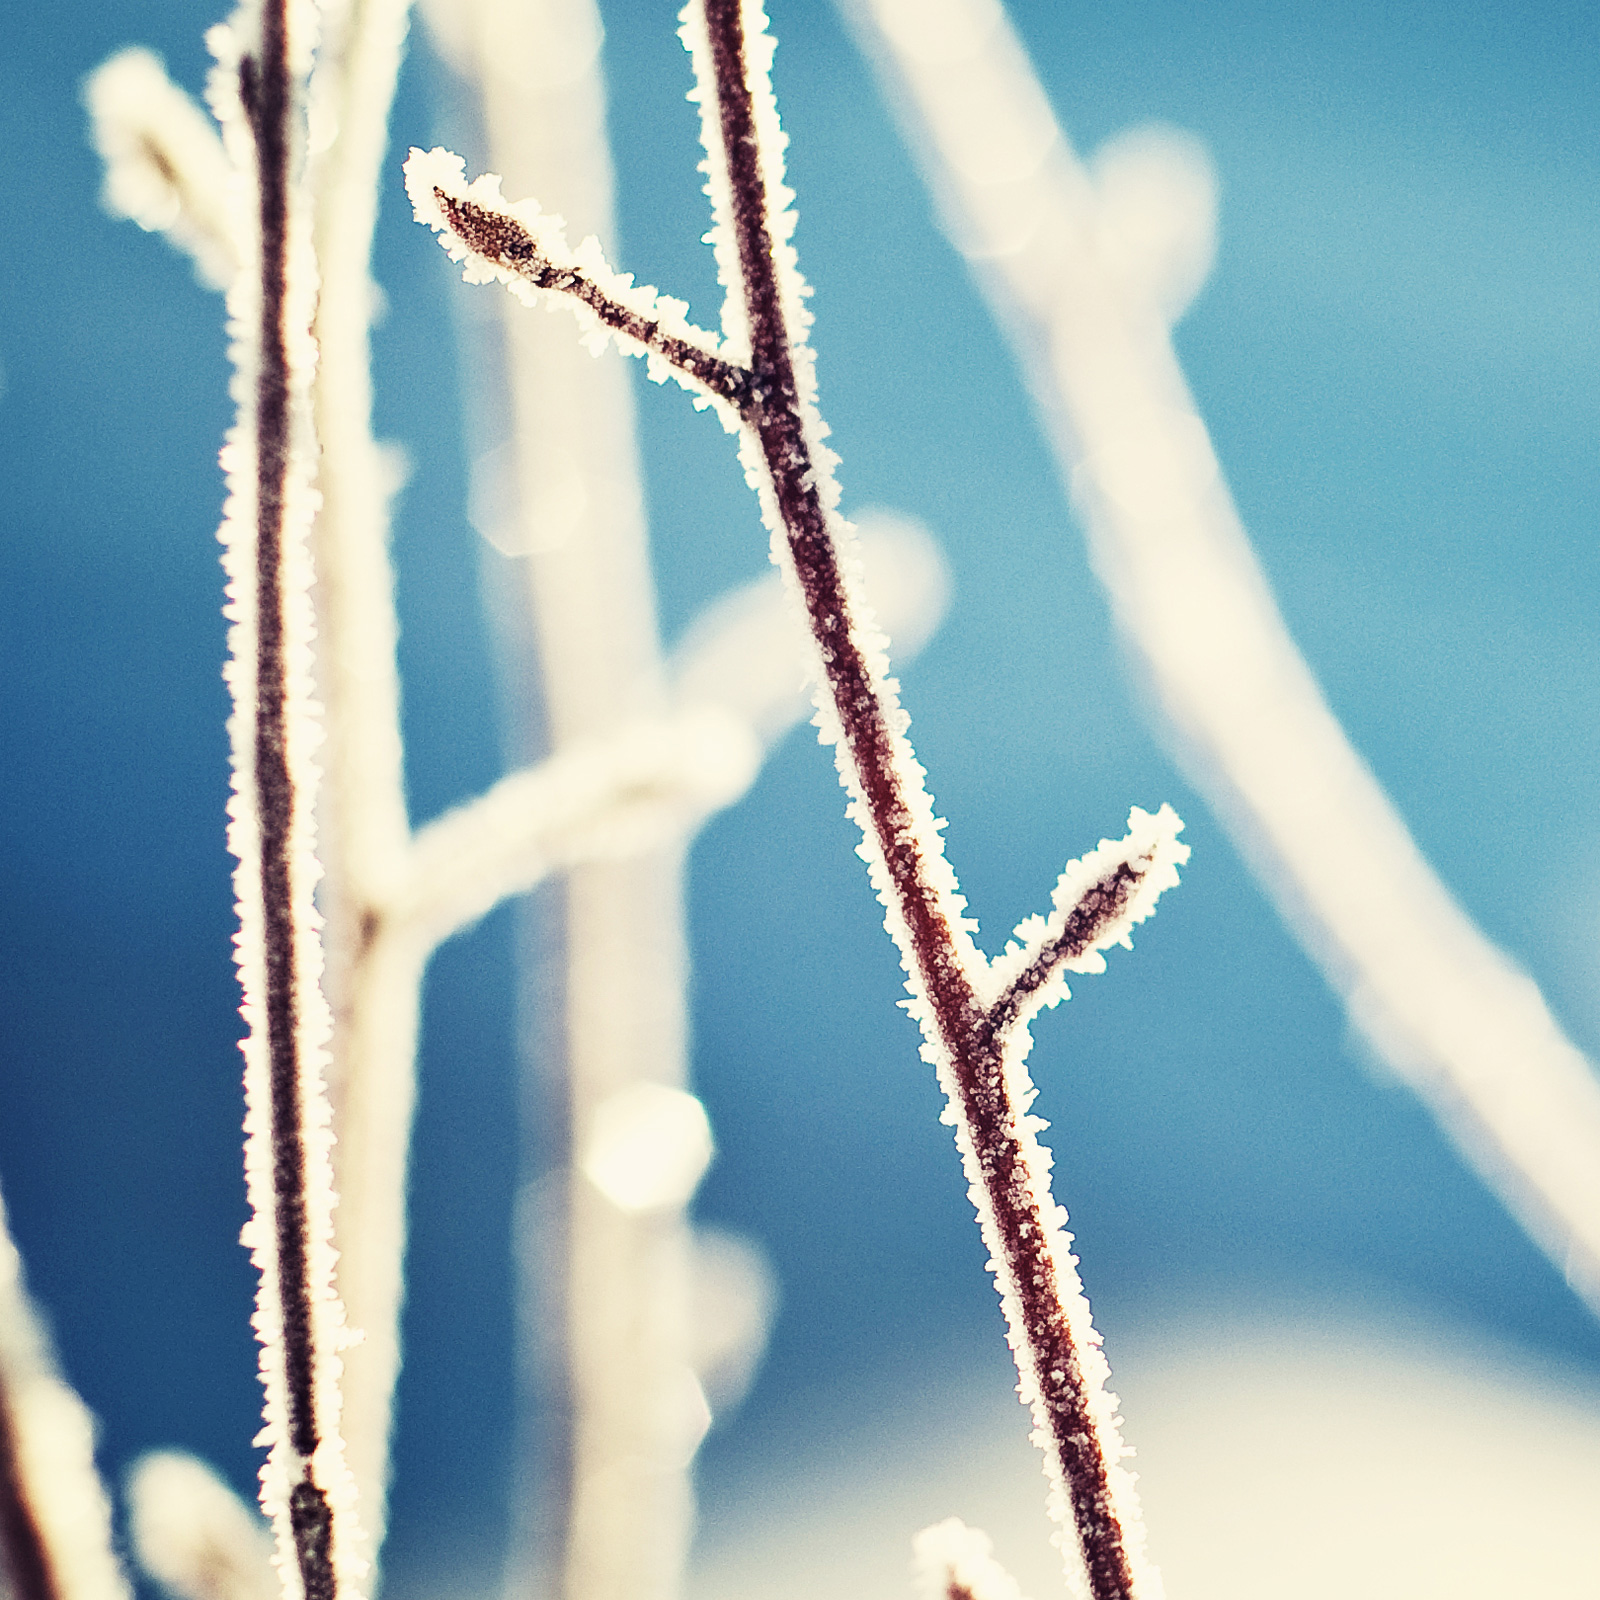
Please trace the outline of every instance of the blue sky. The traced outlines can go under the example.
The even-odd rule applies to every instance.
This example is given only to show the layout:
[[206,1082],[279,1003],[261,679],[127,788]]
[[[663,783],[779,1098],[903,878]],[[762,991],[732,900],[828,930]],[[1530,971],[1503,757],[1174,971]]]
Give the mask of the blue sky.
[[[1176,340],[1234,493],[1291,626],[1334,706],[1446,881],[1487,931],[1531,971],[1577,1043],[1600,1052],[1600,549],[1594,536],[1600,485],[1600,118],[1592,9],[1428,4],[1018,5],[1015,14],[1064,123],[1083,150],[1136,121],[1166,120],[1205,139],[1222,181],[1220,258]],[[1600,1368],[1600,1331],[1409,1100],[1347,1047],[1342,1016],[1154,735],[1021,385],[837,17],[821,0],[771,0],[803,267],[814,285],[822,399],[841,457],[846,510],[880,504],[920,516],[946,547],[956,583],[950,619],[903,684],[958,873],[991,944],[1043,900],[1063,861],[1120,829],[1129,805],[1171,800],[1188,820],[1193,864],[1129,953],[1038,1027],[1034,1069],[1106,1336],[1210,1294],[1348,1295],[1410,1305]],[[1,54],[0,393],[0,772],[0,1180],[69,1371],[101,1418],[111,1470],[153,1444],[184,1443],[250,1483],[256,1394],[247,1313],[228,877],[216,451],[228,414],[220,307],[165,245],[101,214],[77,84],[114,47],[144,42],[198,89],[211,10],[179,1],[6,10]],[[704,1490],[711,1515],[807,1395],[864,1393],[905,1365],[990,1349],[1000,1333],[965,1195],[826,754],[803,732],[785,743],[748,799],[709,827],[693,856],[695,1071],[721,1146],[699,1210],[764,1241],[785,1289],[768,1368],[743,1412],[707,1445]],[[511,1320],[505,1241],[516,1156],[510,919],[503,911],[440,953],[427,994],[407,1376],[402,1391],[393,1592],[419,1595],[449,1564],[492,1575],[506,1512]],[[461,381],[451,340],[461,293],[436,245],[406,218],[397,160],[387,174],[377,271],[390,307],[376,340],[379,426],[414,462],[396,530],[412,812],[424,819],[497,776],[502,728],[478,600],[483,549],[466,521]],[[667,5],[607,6],[621,265],[715,315],[687,67]],[[765,562],[765,539],[724,435],[677,392],[639,387],[664,630]],[[396,104],[396,146],[435,141],[441,77],[419,44]]]

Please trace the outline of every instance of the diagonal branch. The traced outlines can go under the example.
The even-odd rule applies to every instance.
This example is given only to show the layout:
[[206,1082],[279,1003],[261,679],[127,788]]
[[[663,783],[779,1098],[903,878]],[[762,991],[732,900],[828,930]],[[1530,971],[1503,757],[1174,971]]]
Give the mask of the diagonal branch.
[[128,48],[111,57],[91,74],[83,86],[94,142],[106,166],[102,201],[112,213],[129,217],[145,230],[162,232],[193,257],[199,278],[213,288],[227,288],[239,271],[244,252],[230,213],[229,190],[235,171],[214,124],[183,90],[170,81],[160,60],[148,50]]
[[432,947],[506,897],[529,889],[551,871],[585,862],[629,857],[687,836],[702,818],[741,796],[755,777],[761,753],[753,731],[734,714],[714,707],[694,707],[650,723],[625,727],[606,737],[566,747],[537,766],[509,775],[478,797],[422,828],[415,836],[404,888],[382,913],[385,921]]
[[9,1232],[4,1202],[0,1199],[0,1591],[13,1600],[131,1600],[130,1589],[113,1552],[110,1505],[94,1464],[94,1419],[58,1371],[47,1333],[25,1287],[21,1259]]
[[1065,971],[1096,972],[1104,969],[1103,951],[1118,943],[1128,944],[1132,927],[1152,914],[1161,891],[1177,884],[1177,868],[1188,859],[1189,850],[1175,839],[1182,825],[1169,806],[1153,816],[1136,807],[1130,814],[1128,835],[1121,841],[1103,841],[1098,849],[1066,869],[1053,892],[1054,908],[1049,918],[1033,917],[1018,926],[1010,949],[990,966],[997,993],[989,1011],[989,1026],[1001,1041],[1040,1009],[1070,997],[1064,979]]
[[497,278],[532,301],[532,290],[559,294],[575,309],[591,334],[613,337],[623,351],[646,356],[658,381],[669,369],[685,386],[742,414],[751,402],[751,373],[721,355],[716,339],[683,319],[686,307],[611,271],[593,237],[574,251],[567,245],[561,219],[543,215],[532,201],[509,207],[500,194],[498,179],[487,175],[466,186],[463,160],[439,148],[427,153],[413,147],[405,167],[407,186],[418,220],[436,228],[453,260],[467,260],[469,282]]
[[[1167,330],[1170,311],[1141,297],[1111,254],[1092,246],[1107,201],[1061,131],[1016,32],[994,0],[952,0],[934,12],[913,0],[840,0],[841,9],[860,18],[868,46],[908,124],[946,220],[1025,373],[1061,471],[1084,515],[1092,562],[1196,783],[1294,934],[1346,1006],[1350,1024],[1414,1092],[1590,1310],[1600,1315],[1600,1081],[1533,982],[1472,920],[1424,857],[1392,800],[1349,739],[1289,631],[1238,514]],[[1025,179],[990,182],[981,153],[1044,130],[1046,150]],[[1174,185],[1192,207],[1204,182],[1194,175]]]

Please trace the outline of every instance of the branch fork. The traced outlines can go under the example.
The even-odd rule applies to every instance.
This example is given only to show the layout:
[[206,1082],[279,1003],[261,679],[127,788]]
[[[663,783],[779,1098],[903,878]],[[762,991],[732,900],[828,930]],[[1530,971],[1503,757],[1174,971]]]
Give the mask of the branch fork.
[[883,640],[860,594],[855,531],[838,515],[834,460],[815,401],[814,359],[803,338],[809,322],[782,168],[783,139],[768,77],[772,46],[759,0],[701,0],[684,10],[682,36],[694,57],[714,223],[711,238],[726,293],[721,341],[686,321],[686,306],[611,270],[593,238],[571,249],[561,224],[529,200],[508,206],[494,177],[467,184],[463,162],[444,150],[412,151],[405,175],[418,220],[433,227],[470,282],[500,281],[529,305],[548,295],[570,307],[595,351],[610,343],[645,358],[652,379],[674,378],[736,434],[746,475],[759,494],[776,561],[809,622],[820,734],[834,752],[888,927],[900,950],[926,1058],[937,1067],[1010,1327],[1024,1398],[1031,1406],[1074,1583],[1094,1600],[1159,1600],[1160,1576],[1144,1559],[1142,1527],[1097,1335],[1079,1284],[1062,1211],[1049,1195],[1049,1155],[1039,1146],[1025,1061],[1028,1019],[1066,995],[1065,972],[1098,970],[1108,945],[1125,941],[1187,857],[1172,810],[1132,814],[1127,839],[1104,845],[1062,875],[1049,916],[1030,919],[994,964],[977,949],[888,667]]

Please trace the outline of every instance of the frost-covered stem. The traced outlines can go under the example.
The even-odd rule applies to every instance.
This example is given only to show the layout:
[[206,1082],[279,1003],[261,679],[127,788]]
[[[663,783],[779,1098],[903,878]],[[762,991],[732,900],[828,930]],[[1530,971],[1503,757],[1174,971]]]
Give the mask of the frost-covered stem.
[[1134,1574],[1108,1481],[1107,1464],[1033,1181],[1010,1095],[1006,1060],[991,1017],[975,991],[963,940],[951,924],[952,907],[926,860],[927,841],[904,791],[905,761],[895,742],[906,721],[885,682],[870,666],[856,631],[813,460],[769,224],[769,204],[745,53],[744,0],[703,0],[740,276],[749,327],[754,396],[751,417],[849,759],[848,778],[861,797],[867,828],[891,883],[903,947],[952,1070],[962,1123],[983,1181],[991,1246],[1004,1264],[1003,1281],[1019,1301],[1028,1360],[1047,1415],[1052,1449],[1064,1477],[1094,1600],[1121,1600],[1134,1594]]
[[[266,0],[256,17],[256,37],[239,41],[234,80],[248,160],[254,177],[256,277],[236,285],[242,421],[229,450],[231,501],[224,532],[230,582],[235,793],[232,834],[242,926],[237,949],[251,1034],[245,1043],[248,1116],[247,1174],[256,1215],[249,1231],[262,1277],[257,1316],[271,1453],[264,1475],[264,1499],[278,1520],[280,1557],[296,1573],[304,1600],[332,1600],[358,1559],[337,1430],[337,1338],[342,1318],[330,1282],[332,1193],[321,1069],[327,1022],[320,989],[321,951],[310,901],[317,868],[311,846],[316,712],[310,697],[304,397],[309,351],[310,273],[293,191],[299,108],[295,57],[307,53],[290,35],[290,0]],[[227,109],[225,62],[217,98]]]
[[285,498],[291,448],[290,371],[285,325],[288,265],[289,120],[292,101],[285,0],[263,7],[260,57],[243,57],[239,85],[258,151],[261,292],[255,425],[257,506],[255,566],[257,605],[253,770],[260,839],[259,882],[266,979],[264,1002],[269,1077],[274,1219],[289,1443],[305,1465],[291,1492],[291,1516],[307,1598],[331,1591],[331,1515],[324,1490],[315,1483],[308,1463],[319,1445],[312,1304],[297,958],[291,865],[296,783],[290,770],[284,579]]
[[1029,1002],[1047,988],[1063,968],[1079,960],[1101,942],[1107,929],[1123,917],[1147,870],[1149,861],[1120,861],[1107,876],[1090,886],[1070,911],[1061,930],[1043,940],[1017,976],[1004,989],[989,1009],[988,1026],[996,1039],[1004,1041],[1029,1010]]
[[[752,61],[744,22],[765,23],[756,0],[713,0],[685,12],[684,38],[694,52],[716,220],[713,238],[729,298],[724,310],[725,344],[689,326],[679,305],[611,271],[592,237],[574,251],[537,201],[506,204],[496,177],[465,185],[460,158],[413,150],[406,177],[418,218],[436,229],[470,281],[500,280],[531,305],[539,289],[565,298],[596,347],[612,338],[717,407],[725,426],[741,434],[741,456],[774,536],[774,555],[797,591],[812,635],[823,737],[837,746],[840,769],[917,1003],[928,1058],[938,1064],[982,1228],[991,1252],[1022,1380],[1054,1487],[1051,1508],[1069,1531],[1067,1558],[1096,1600],[1156,1600],[1160,1576],[1144,1561],[1136,1495],[1121,1459],[1115,1403],[1059,1210],[1048,1192],[1049,1155],[1038,1145],[1025,1064],[1027,1015],[1064,995],[1063,968],[1094,969],[1100,949],[1145,916],[1188,852],[1176,843],[1177,817],[1132,815],[1130,837],[1069,868],[1057,890],[1055,916],[1017,930],[1029,942],[991,966],[972,945],[956,886],[877,635],[859,599],[854,536],[832,513],[837,494],[815,404],[801,283],[788,240],[777,117],[765,76],[765,34]],[[749,365],[730,375],[737,352],[748,343]]]
[[94,1422],[78,1396],[59,1374],[50,1343],[25,1288],[20,1257],[10,1235],[5,1208],[0,1200],[0,1592],[12,1600],[132,1600],[129,1588],[112,1550],[109,1503],[94,1464]]

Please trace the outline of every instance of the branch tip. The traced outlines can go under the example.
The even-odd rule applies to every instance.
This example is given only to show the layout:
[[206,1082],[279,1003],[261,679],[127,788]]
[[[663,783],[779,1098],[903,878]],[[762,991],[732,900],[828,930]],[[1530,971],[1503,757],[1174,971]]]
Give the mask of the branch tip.
[[567,243],[563,219],[543,212],[536,201],[506,202],[497,175],[484,175],[467,185],[463,159],[439,147],[425,153],[414,146],[405,165],[407,189],[418,221],[434,228],[452,259],[463,263],[468,282],[500,281],[531,305],[537,293],[555,294],[572,309],[596,353],[611,341],[626,353],[645,356],[650,377],[660,382],[670,375],[697,396],[718,403],[732,427],[753,403],[751,373],[724,358],[718,339],[687,321],[687,305],[612,270],[592,235],[574,249]]
[[1132,928],[1152,915],[1162,892],[1178,884],[1178,869],[1188,861],[1191,850],[1177,838],[1184,825],[1170,805],[1163,805],[1155,815],[1135,806],[1130,812],[1126,836],[1117,841],[1103,840],[1096,850],[1067,866],[1054,889],[1050,916],[1036,915],[1019,924],[1005,953],[990,965],[994,994],[990,1007],[990,1025],[997,1038],[1010,1032],[1039,1010],[1069,997],[1066,972],[1097,973],[1105,970],[1104,951],[1118,944],[1130,949]]

